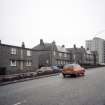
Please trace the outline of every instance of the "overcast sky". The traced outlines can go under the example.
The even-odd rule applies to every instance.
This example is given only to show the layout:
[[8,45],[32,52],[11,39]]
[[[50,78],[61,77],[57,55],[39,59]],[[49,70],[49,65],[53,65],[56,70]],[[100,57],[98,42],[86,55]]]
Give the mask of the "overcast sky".
[[[0,40],[2,40],[2,43],[20,46],[22,41],[24,41],[26,46],[27,47],[31,48],[38,44],[40,39],[42,38],[45,42],[51,42],[54,40],[56,41],[57,45],[61,45],[63,44],[67,47],[71,47],[74,45],[72,44],[77,44],[78,47],[82,45],[84,46],[85,44],[85,40],[90,39],[91,39],[95,36],[100,37],[105,39],[105,0],[0,0]],[[97,33],[101,33],[97,35],[96,36]]]

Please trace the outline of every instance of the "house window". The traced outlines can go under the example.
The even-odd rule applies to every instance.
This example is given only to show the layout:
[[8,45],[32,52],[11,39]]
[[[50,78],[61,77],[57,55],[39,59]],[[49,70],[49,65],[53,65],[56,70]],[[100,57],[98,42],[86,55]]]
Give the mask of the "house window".
[[32,65],[32,61],[28,60],[26,62],[26,66],[31,66]]
[[12,54],[16,55],[16,48],[11,48],[11,54]]
[[10,60],[10,66],[16,66],[16,60]]
[[62,55],[62,53],[59,53],[60,58]]
[[61,66],[63,63],[63,61],[61,61]]
[[31,56],[31,51],[29,50],[27,50],[27,56]]
[[67,54],[65,52],[64,57],[67,57]]
[[53,53],[54,57],[56,54],[55,50]]
[[57,60],[57,64],[60,64],[60,62],[61,61]]
[[49,60],[46,60],[46,63],[49,64]]

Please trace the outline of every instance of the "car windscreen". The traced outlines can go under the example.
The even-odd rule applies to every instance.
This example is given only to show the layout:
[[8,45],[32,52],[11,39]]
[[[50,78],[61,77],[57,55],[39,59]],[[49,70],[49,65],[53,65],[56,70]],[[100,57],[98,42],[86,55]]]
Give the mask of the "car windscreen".
[[81,66],[77,64],[73,64],[73,67],[76,68],[80,68]]
[[41,67],[41,69],[46,69],[46,67]]
[[55,70],[60,69],[58,67],[54,66],[52,66],[52,69],[57,69]]
[[72,64],[68,64],[64,66],[64,69],[69,68],[73,68],[73,65]]
[[78,68],[82,67],[78,64],[68,64],[64,66],[64,69],[69,68]]
[[41,67],[40,69],[39,72],[40,70],[43,71],[51,70],[51,67]]

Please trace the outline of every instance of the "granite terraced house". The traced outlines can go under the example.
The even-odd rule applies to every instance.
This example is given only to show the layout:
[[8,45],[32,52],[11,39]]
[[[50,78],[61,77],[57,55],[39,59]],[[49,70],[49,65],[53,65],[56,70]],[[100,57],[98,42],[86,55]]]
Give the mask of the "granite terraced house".
[[86,64],[90,64],[93,65],[98,63],[98,56],[96,52],[95,51],[91,51],[84,49],[86,48],[80,47],[82,48],[77,48],[75,44],[74,47],[75,48],[65,48],[65,46],[64,45],[60,46],[56,45],[55,41],[54,41],[51,43],[43,43],[45,42],[41,39],[39,44],[33,48],[32,49],[28,48],[25,48],[25,46],[23,42],[21,47],[10,45],[4,44],[0,42],[0,75],[18,74],[21,73],[34,72],[39,68],[43,66],[51,66],[56,65],[60,67],[62,67],[66,64],[73,63],[78,63],[82,65]]
[[26,72],[35,71],[35,68],[33,64],[32,53],[33,55],[33,50],[28,48],[25,48],[25,46],[23,42],[21,47],[15,46],[10,45],[2,44],[0,40],[0,75],[7,75],[11,74],[24,73]]
[[63,66],[65,64],[71,63],[71,60],[72,56],[70,52],[66,49],[64,45],[60,46],[57,46],[55,42],[54,41],[51,43],[44,43],[44,42],[41,38],[40,43],[41,44],[39,44],[32,49],[37,50],[39,50],[36,55],[36,56],[38,60],[37,59],[38,62],[37,63],[38,67],[45,66],[50,66],[54,65]]
[[82,48],[77,48],[75,44],[74,47],[75,48],[68,48],[68,49],[72,54],[72,62],[79,63],[81,65],[94,65],[98,64],[98,55],[96,51],[91,51],[88,49],[83,48],[83,46],[80,47]]

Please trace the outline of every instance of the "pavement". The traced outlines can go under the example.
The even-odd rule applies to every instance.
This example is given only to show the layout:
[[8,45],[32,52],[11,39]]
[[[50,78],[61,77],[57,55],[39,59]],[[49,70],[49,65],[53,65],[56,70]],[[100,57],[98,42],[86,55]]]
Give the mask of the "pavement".
[[84,77],[70,78],[72,77],[63,78],[62,74],[59,74],[59,75],[42,78],[32,80],[28,81],[20,82],[3,86],[0,87],[0,105],[105,105],[105,67],[101,67],[101,68],[90,69],[86,70],[86,74]]
[[36,79],[48,77],[58,75],[60,73],[53,73],[55,74],[51,74],[38,76],[26,78],[21,79],[17,80],[9,81],[5,82],[1,82],[0,85],[1,86],[2,86],[15,83],[27,81]]

